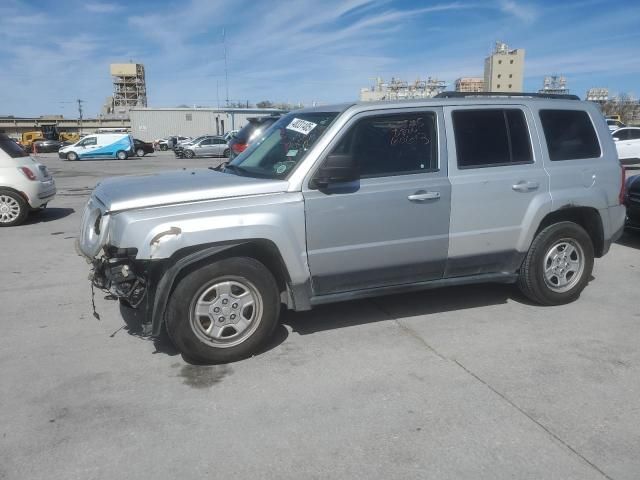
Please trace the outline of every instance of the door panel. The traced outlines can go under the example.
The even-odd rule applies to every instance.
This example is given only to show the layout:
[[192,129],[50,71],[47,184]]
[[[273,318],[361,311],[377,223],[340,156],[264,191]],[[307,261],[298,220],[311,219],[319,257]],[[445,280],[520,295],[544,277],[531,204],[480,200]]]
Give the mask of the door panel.
[[[518,110],[524,113],[525,124],[522,133],[517,139],[521,146],[529,142],[530,148],[522,147],[519,160],[526,158],[534,163],[513,163],[496,161],[494,166],[488,164],[503,152],[501,145],[488,147],[482,153],[484,166],[460,168],[462,150],[456,147],[456,142],[467,142],[478,133],[479,142],[489,141],[482,130],[488,125],[468,124],[466,130],[458,129],[456,138],[452,113],[467,110],[463,107],[445,107],[447,121],[447,138],[451,139],[449,146],[449,175],[452,190],[449,256],[444,277],[451,277],[489,273],[508,273],[516,271],[528,247],[522,246],[533,215],[544,210],[551,201],[549,190],[549,178],[543,167],[538,141],[531,141],[537,137],[532,121],[531,113],[526,109],[513,105],[504,106],[488,107],[482,110]],[[497,143],[504,141],[507,153],[516,150],[512,129],[508,128],[503,141],[498,135],[490,140]],[[485,147],[479,144],[477,150],[481,150]]]
[[[307,252],[314,294],[319,295],[438,279],[442,277],[447,256],[450,200],[450,188],[445,165],[438,170],[438,158],[446,158],[443,129],[435,127],[442,124],[442,113],[439,108],[417,113],[428,115],[433,127],[429,157],[424,163],[435,166],[435,171],[387,176],[383,173],[347,184],[337,185],[323,190],[303,189],[305,205],[307,237]],[[386,160],[390,165],[406,160],[406,150],[400,155],[388,145],[374,146],[360,161],[371,161],[377,155],[376,169],[384,169]],[[333,141],[328,150],[338,147],[348,134],[366,122],[384,117],[369,114],[356,116],[344,129],[345,134]],[[402,137],[405,143],[397,148],[411,148],[410,143],[420,135],[396,135],[400,128],[393,131],[396,139]],[[416,113],[414,109],[411,114],[414,121]],[[352,145],[359,145],[355,138]]]
[[[414,282],[442,278],[448,246],[450,188],[448,180],[442,177],[430,178],[428,174],[410,176],[415,178],[387,177],[356,182],[342,191],[311,191],[305,193],[308,259],[315,294],[325,294],[381,286]],[[423,191],[439,193],[439,198],[413,202],[407,197]]]

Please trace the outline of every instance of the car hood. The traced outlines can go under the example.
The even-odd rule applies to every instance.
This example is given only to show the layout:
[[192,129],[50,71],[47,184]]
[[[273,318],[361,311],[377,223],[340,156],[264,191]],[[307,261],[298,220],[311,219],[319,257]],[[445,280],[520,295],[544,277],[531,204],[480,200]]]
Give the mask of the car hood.
[[154,174],[137,176],[129,176],[107,179],[99,183],[94,191],[94,195],[110,212],[157,206],[234,197],[286,192],[288,187],[288,182],[281,180],[259,179],[228,174],[208,169],[185,169],[178,171],[162,172]]

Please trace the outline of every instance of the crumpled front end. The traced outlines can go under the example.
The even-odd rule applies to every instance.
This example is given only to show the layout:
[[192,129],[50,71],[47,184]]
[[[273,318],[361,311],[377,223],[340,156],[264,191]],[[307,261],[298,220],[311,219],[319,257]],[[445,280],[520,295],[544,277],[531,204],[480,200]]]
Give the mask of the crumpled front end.
[[109,227],[112,217],[98,197],[92,196],[86,205],[82,220],[80,234],[77,244],[78,252],[85,257],[92,266],[92,270],[89,277],[93,286],[127,302],[130,306],[135,307],[139,306],[145,298],[147,287],[147,262],[136,260],[137,248],[119,248],[109,245],[110,238]]
[[89,277],[94,287],[98,288],[118,298],[126,301],[129,306],[136,308],[141,304],[145,297],[147,289],[147,281],[148,275],[146,262],[135,261],[136,249],[112,249],[106,249],[103,255],[93,259],[91,263],[93,268]]

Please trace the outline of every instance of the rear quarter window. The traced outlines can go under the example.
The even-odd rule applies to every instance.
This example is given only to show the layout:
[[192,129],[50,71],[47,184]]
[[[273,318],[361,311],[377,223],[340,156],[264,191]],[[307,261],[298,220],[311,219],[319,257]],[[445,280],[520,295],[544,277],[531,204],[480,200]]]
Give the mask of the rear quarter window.
[[584,159],[597,158],[601,156],[601,151],[597,135],[590,118],[586,111],[579,110],[540,110],[540,117],[547,145],[550,160],[555,161]]

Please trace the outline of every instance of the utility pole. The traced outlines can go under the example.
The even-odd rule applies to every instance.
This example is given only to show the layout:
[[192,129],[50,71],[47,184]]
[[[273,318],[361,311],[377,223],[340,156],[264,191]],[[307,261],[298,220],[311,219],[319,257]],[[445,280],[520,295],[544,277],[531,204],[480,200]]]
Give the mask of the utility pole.
[[226,35],[225,29],[223,26],[223,43],[224,61],[225,75],[226,97],[226,106],[229,107],[229,98],[228,77],[227,58]]
[[84,102],[85,101],[81,99],[77,99],[78,108],[79,116],[79,134],[82,135],[82,130],[83,112],[82,105]]

